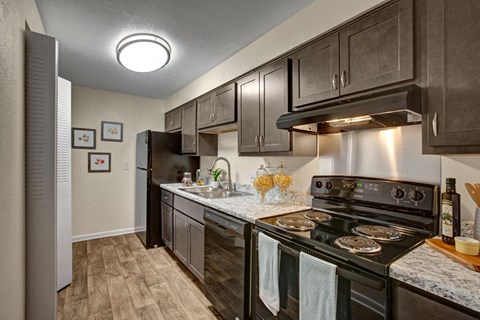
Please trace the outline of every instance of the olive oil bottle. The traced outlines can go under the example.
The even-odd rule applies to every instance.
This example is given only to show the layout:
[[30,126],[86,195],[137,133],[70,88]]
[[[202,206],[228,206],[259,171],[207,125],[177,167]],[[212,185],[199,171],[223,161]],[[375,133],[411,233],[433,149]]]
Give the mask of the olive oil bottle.
[[442,211],[441,215],[442,229],[442,240],[446,243],[451,245],[455,244],[454,239],[456,236],[460,236],[461,232],[460,207],[460,195],[456,193],[455,184],[456,180],[453,178],[446,178],[446,192],[442,193]]

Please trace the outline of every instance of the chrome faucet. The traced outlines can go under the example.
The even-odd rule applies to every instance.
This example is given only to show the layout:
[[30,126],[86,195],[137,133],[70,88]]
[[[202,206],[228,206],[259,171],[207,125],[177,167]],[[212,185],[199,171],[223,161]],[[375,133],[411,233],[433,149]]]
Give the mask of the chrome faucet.
[[224,157],[217,157],[212,163],[211,167],[210,167],[209,171],[210,173],[213,169],[217,161],[222,160],[226,162],[227,163],[228,179],[228,187],[227,191],[233,191],[233,188],[231,176],[231,169],[230,162]]

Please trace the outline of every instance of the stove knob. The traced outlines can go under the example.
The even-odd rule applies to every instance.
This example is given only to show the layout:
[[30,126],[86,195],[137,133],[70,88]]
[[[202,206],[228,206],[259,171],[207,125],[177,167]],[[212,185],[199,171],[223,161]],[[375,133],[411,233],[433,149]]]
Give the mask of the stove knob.
[[333,186],[332,182],[328,181],[325,186],[327,190],[333,189],[332,188]]
[[316,181],[315,185],[317,189],[318,187],[319,189],[322,188],[322,181]]
[[423,192],[416,190],[412,190],[409,192],[409,196],[410,200],[411,200],[415,202],[419,202],[423,200],[425,196]]
[[405,195],[405,191],[399,188],[393,188],[391,192],[391,196],[395,199],[397,200],[402,199]]

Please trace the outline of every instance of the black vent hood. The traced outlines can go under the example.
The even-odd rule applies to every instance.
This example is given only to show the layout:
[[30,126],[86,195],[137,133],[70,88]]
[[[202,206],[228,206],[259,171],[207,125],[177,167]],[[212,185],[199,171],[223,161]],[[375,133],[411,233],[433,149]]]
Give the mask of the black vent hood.
[[415,85],[411,85],[398,88],[337,101],[316,108],[303,111],[297,111],[286,113],[280,116],[277,121],[277,128],[293,131],[300,131],[314,133],[333,133],[357,130],[392,127],[397,126],[416,124],[421,122],[421,89]]

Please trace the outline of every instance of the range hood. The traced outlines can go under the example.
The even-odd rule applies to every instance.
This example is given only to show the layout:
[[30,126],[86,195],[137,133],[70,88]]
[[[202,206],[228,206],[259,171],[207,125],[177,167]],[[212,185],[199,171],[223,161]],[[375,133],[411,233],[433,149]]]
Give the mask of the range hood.
[[295,131],[324,134],[369,129],[390,127],[417,124],[421,122],[421,89],[415,85],[410,85],[398,88],[337,101],[313,109],[290,112],[281,115],[277,121],[277,128]]

